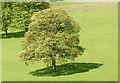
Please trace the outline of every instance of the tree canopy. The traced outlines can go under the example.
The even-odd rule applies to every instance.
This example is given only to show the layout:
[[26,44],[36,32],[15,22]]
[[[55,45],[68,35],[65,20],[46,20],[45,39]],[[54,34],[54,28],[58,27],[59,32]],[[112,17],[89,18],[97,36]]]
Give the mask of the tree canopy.
[[30,21],[30,18],[34,12],[36,12],[50,7],[49,3],[47,2],[2,2],[2,23],[3,25],[2,30],[6,32],[6,36],[7,34],[8,27],[9,28],[15,28],[25,30],[23,29],[27,28]]
[[25,38],[22,44],[23,45],[23,49],[21,54],[20,56],[23,61],[27,64],[30,62],[35,62],[41,60],[43,60],[45,63],[53,66],[53,70],[55,70],[55,64],[58,63],[62,63],[69,60],[73,60],[80,55],[82,55],[84,51],[84,47],[83,49],[80,45],[80,41],[79,36],[80,28],[79,24],[72,19],[64,10],[58,9],[47,9],[40,11],[34,14],[31,18],[31,22],[29,25],[29,31],[25,34]]

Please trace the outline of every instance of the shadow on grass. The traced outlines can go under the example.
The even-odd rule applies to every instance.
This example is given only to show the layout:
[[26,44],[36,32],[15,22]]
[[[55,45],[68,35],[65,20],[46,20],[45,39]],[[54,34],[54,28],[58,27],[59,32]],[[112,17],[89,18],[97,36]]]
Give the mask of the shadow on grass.
[[57,76],[70,75],[74,74],[79,73],[89,72],[89,70],[98,68],[104,64],[92,63],[66,63],[68,64],[60,65],[56,66],[57,72],[53,73],[52,74],[51,67],[47,67],[42,69],[39,69],[28,73],[31,75],[39,77],[48,76]]
[[8,36],[5,36],[5,33],[0,34],[0,39],[1,39],[14,38],[19,38],[24,37],[25,31],[20,31],[18,32],[8,33]]

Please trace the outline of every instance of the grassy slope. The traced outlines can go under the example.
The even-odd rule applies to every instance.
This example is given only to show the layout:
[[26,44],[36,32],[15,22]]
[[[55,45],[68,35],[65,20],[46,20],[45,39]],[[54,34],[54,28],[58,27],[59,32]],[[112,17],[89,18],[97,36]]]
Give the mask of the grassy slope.
[[114,6],[114,4],[105,5],[105,4],[100,5],[98,4],[81,4],[81,5],[77,3],[72,4],[66,3],[55,3],[57,4],[52,4],[54,8],[55,6],[62,8],[68,11],[69,14],[78,22],[79,22],[82,29],[80,34],[81,36],[81,45],[86,48],[84,55],[76,59],[76,62],[90,62],[103,63],[104,65],[97,69],[91,70],[89,72],[83,73],[79,73],[71,75],[66,76],[50,77],[36,77],[28,75],[27,73],[30,71],[45,67],[44,63],[43,62],[39,62],[30,66],[26,66],[20,61],[19,57],[18,57],[21,50],[21,46],[20,45],[23,38],[18,38],[4,39],[2,40],[3,44],[3,80],[61,80],[59,81],[66,80],[82,80],[82,81],[86,80],[90,81],[88,80],[117,80],[117,63],[118,57],[117,59],[118,54],[117,45],[118,47],[117,36],[118,32],[117,31],[117,24],[118,26],[117,19],[117,10]]

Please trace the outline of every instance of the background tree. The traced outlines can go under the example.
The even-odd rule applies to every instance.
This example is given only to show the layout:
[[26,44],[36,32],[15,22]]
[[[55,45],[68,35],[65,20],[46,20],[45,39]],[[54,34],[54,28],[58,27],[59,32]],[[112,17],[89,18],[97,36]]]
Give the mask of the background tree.
[[12,26],[15,26],[13,27],[17,26],[17,28],[22,29],[26,29],[27,28],[30,21],[30,18],[34,12],[36,12],[50,7],[49,3],[47,2],[14,2],[13,5],[14,3],[13,7],[14,5],[13,10],[14,10],[13,14],[12,23],[13,21],[12,25],[13,24]]
[[50,7],[49,3],[47,2],[2,2],[2,23],[3,25],[2,30],[6,32],[6,36],[7,36],[7,32],[8,28],[15,28],[25,30],[27,28],[30,21],[30,18],[34,12],[38,12],[37,11],[45,9]]
[[7,35],[7,31],[9,26],[10,28],[11,20],[11,12],[12,14],[11,9],[11,3],[9,2],[2,2],[2,30],[5,31],[6,37]]
[[80,43],[79,36],[80,28],[79,24],[75,22],[72,18],[68,16],[66,12],[60,9],[46,9],[42,11],[40,11],[38,12],[33,15],[31,19],[31,23],[29,25],[29,30],[25,35],[25,39],[23,42],[23,50],[20,56],[25,63],[27,64],[30,62],[34,62],[38,61],[42,59],[45,63],[52,66],[52,70],[55,71],[56,71],[56,63],[59,63],[70,60],[73,60],[80,55],[82,55],[84,51],[84,47],[83,49],[79,44]]

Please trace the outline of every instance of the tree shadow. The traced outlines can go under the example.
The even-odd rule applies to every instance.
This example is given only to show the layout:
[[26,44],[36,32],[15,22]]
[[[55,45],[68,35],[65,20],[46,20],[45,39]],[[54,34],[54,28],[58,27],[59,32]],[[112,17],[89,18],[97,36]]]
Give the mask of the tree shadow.
[[60,65],[56,66],[57,72],[53,73],[51,70],[51,67],[47,67],[42,69],[39,69],[28,73],[31,75],[39,77],[48,76],[57,76],[70,75],[78,73],[82,73],[89,72],[89,70],[98,68],[104,64],[94,63],[66,63],[68,64]]
[[16,32],[8,33],[8,36],[5,36],[5,33],[0,34],[0,39],[1,39],[14,38],[19,38],[24,37],[25,31],[18,31],[20,32]]

